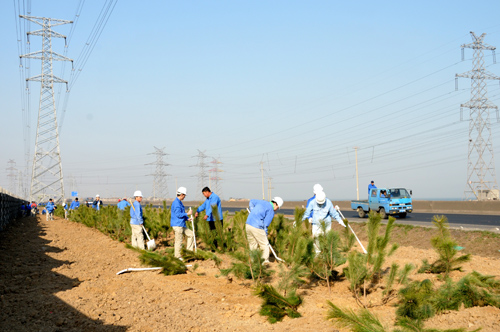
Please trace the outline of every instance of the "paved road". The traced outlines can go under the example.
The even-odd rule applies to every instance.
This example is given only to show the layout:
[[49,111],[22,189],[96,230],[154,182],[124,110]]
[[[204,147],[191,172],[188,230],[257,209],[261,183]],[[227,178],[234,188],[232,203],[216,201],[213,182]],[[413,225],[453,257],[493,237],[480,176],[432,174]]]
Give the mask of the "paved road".
[[[444,214],[448,219],[451,228],[470,230],[482,230],[500,233],[500,215],[484,215],[462,214]],[[434,227],[431,221],[432,221],[433,216],[443,213],[409,213],[405,219],[396,218],[398,224],[406,224],[415,226]],[[341,211],[350,222],[365,222],[368,218],[359,218],[357,212],[352,210]],[[231,213],[238,211],[244,210],[244,208],[224,207],[222,207],[223,212],[227,211]],[[286,215],[294,215],[294,209],[280,209],[279,212]]]
[[[448,219],[451,228],[458,228],[472,230],[484,230],[498,232],[500,231],[500,216],[496,215],[481,215],[459,214],[444,214]],[[437,213],[412,213],[403,219],[396,217],[398,224],[408,224],[416,226],[433,226],[431,222],[433,217]],[[346,218],[351,222],[362,222],[368,220],[365,218],[359,218],[356,211],[348,210],[344,210],[343,213],[345,218]],[[282,209],[278,212],[287,215],[294,215],[294,209]],[[223,211],[228,211],[231,213],[242,210],[241,208],[223,208]]]

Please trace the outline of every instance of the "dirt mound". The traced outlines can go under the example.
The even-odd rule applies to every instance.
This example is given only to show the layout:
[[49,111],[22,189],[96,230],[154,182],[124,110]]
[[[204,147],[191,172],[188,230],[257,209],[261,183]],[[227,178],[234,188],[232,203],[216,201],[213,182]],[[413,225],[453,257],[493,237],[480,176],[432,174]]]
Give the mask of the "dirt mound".
[[[19,221],[0,234],[0,331],[242,331],[270,330],[275,331],[346,331],[325,320],[327,299],[341,307],[358,309],[347,287],[347,281],[335,283],[330,295],[326,286],[315,284],[299,290],[305,301],[299,310],[303,317],[294,320],[286,318],[283,322],[272,325],[259,315],[260,300],[252,294],[250,282],[218,277],[220,273],[212,261],[197,262],[198,268],[191,267],[186,275],[166,276],[157,271],[135,272],[116,275],[118,271],[131,267],[141,267],[136,253],[125,248],[124,244],[114,241],[93,229],[58,218],[48,223],[43,219],[26,218]],[[492,307],[459,310],[437,316],[428,321],[427,327],[443,328],[482,327],[484,332],[500,331],[500,310]],[[500,261],[497,257],[484,257],[484,253],[464,265],[464,273],[454,273],[453,277],[458,278],[473,270],[498,277]],[[408,262],[419,264],[422,258],[434,259],[437,255],[431,250],[407,246],[401,248],[388,260],[387,265],[394,261],[404,264]],[[391,331],[395,316],[393,306],[375,307],[374,312]],[[435,276],[413,274],[414,279],[430,278],[435,282]],[[411,242],[412,231],[408,230],[405,238]],[[223,257],[227,265],[229,258]]]

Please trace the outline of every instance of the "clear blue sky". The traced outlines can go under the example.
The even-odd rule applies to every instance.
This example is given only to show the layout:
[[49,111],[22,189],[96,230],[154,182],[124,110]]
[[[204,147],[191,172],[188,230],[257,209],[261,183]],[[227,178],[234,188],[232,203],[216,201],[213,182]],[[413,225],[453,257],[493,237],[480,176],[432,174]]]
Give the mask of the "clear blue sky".
[[[67,52],[81,71],[70,92],[66,112],[62,112],[65,91],[57,88],[61,151],[66,191],[77,190],[80,196],[124,196],[139,188],[147,196],[151,195],[154,169],[154,147],[165,147],[169,194],[173,197],[175,184],[186,186],[192,198],[197,197],[197,149],[221,161],[222,197],[262,198],[260,162],[263,162],[267,196],[267,178],[272,177],[273,193],[287,200],[306,199],[312,195],[312,185],[321,182],[330,200],[356,199],[355,157],[353,147],[357,146],[361,198],[365,198],[369,181],[374,180],[379,187],[399,186],[413,189],[415,199],[436,198],[463,198],[467,175],[468,110],[464,110],[462,122],[459,105],[470,99],[470,79],[461,78],[455,92],[455,75],[472,69],[472,50],[465,49],[465,61],[461,61],[461,45],[472,42],[469,32],[486,33],[485,43],[500,47],[499,1],[355,1],[117,1],[85,65],[77,62],[106,1],[70,0],[49,1],[31,0],[31,15],[72,20],[82,4]],[[40,83],[31,82],[30,131],[22,115],[23,84],[20,78],[15,6],[24,2],[16,0],[1,4],[0,99],[2,103],[0,186],[8,188],[7,163],[12,159],[20,170],[24,170],[26,147],[30,146],[33,155]],[[499,125],[492,114],[492,132],[498,170],[500,152]],[[489,99],[500,106],[500,89],[497,81],[489,84]],[[70,66],[56,63],[53,72],[69,80],[71,76]],[[489,71],[500,76],[500,65],[493,65],[491,53],[485,52],[485,61]],[[41,49],[41,37],[31,37],[31,52]],[[53,40],[53,51],[64,54],[63,40]],[[39,61],[31,60],[31,76],[40,73]],[[71,31],[69,25],[53,29],[68,36]],[[32,24],[31,31],[40,28]]]

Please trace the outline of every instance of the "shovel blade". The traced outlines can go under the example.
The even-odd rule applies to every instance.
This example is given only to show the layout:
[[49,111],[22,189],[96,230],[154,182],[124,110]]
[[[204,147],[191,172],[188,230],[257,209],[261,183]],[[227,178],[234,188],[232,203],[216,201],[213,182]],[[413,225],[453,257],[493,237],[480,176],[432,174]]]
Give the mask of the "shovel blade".
[[148,250],[153,251],[156,247],[156,245],[154,239],[151,240],[147,242],[147,246]]

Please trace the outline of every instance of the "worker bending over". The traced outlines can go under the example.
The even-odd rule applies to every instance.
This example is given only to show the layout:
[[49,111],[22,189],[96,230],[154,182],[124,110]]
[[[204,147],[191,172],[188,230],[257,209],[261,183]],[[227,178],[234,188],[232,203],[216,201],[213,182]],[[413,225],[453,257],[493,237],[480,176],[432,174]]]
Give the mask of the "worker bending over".
[[249,207],[250,212],[246,222],[246,232],[250,250],[254,250],[259,247],[263,252],[262,258],[264,259],[264,263],[269,263],[269,242],[267,236],[268,232],[268,228],[274,217],[274,212],[283,205],[283,200],[279,197],[274,197],[271,202],[263,200],[250,200]]

